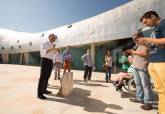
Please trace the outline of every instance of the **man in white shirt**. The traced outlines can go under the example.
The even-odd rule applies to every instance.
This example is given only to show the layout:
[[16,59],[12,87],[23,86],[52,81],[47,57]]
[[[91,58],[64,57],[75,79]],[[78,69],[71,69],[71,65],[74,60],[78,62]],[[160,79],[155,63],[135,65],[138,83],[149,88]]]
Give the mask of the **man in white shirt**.
[[80,58],[83,60],[85,68],[84,75],[84,81],[87,82],[87,80],[91,80],[92,71],[93,65],[94,67],[93,62],[90,49],[88,49],[86,54],[85,54]]
[[38,98],[41,99],[46,99],[46,97],[42,94],[50,94],[51,92],[47,90],[48,81],[50,77],[52,71],[53,65],[53,61],[55,50],[55,46],[54,42],[56,41],[57,37],[56,35],[52,34],[50,34],[49,37],[49,41],[45,42],[41,45],[40,56],[41,54],[41,68],[40,77],[38,85]]

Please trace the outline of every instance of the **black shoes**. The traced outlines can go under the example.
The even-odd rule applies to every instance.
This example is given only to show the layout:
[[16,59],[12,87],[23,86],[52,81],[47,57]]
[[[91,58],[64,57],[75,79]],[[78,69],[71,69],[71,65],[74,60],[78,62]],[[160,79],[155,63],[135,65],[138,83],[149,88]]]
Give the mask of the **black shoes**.
[[131,99],[129,100],[136,103],[140,103],[144,105],[139,106],[144,110],[149,110],[153,109],[152,105],[148,103],[143,104],[145,103],[142,101],[137,100],[139,99]]
[[141,108],[144,110],[149,110],[153,109],[152,105],[148,103],[147,103],[143,105],[141,105]]
[[51,94],[52,92],[47,90],[43,93],[46,94]]
[[48,99],[43,95],[38,95],[38,98],[44,100]]
[[139,103],[143,104],[144,102],[139,100],[135,98],[134,99],[130,99],[131,102]]
[[39,93],[37,97],[40,99],[45,100],[47,99],[43,94],[47,94],[51,94],[52,92],[47,90],[42,94],[40,94]]

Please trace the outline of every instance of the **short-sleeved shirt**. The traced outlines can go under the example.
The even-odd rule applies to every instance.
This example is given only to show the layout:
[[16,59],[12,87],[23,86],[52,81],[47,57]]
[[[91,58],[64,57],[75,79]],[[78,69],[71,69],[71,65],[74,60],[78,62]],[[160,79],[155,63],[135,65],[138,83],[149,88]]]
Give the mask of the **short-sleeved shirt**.
[[72,57],[71,51],[69,50],[65,50],[62,55],[63,57],[63,61],[71,61]]
[[[134,55],[133,60],[133,64],[134,68],[141,69],[142,70],[146,70],[148,66],[149,60],[148,56],[144,56]],[[149,48],[145,46],[139,45],[136,50],[137,51],[144,51],[148,52],[149,50]]]
[[[152,46],[151,47],[150,58],[150,62],[165,62],[165,48],[161,48],[160,46],[162,45],[154,45]],[[162,19],[158,25],[156,26],[155,27],[153,32],[151,36],[153,38],[158,38],[156,39],[165,38],[165,19]]]

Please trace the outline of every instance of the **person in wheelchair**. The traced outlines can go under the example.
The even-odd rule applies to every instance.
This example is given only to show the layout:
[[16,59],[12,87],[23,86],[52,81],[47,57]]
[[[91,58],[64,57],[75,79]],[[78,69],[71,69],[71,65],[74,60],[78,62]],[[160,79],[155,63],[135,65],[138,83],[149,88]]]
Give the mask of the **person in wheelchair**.
[[116,78],[112,80],[115,82],[114,85],[116,87],[116,91],[118,91],[122,92],[123,90],[122,91],[123,86],[127,85],[129,81],[133,76],[133,65],[132,65],[128,68],[127,72],[121,72],[117,74],[118,75],[114,77]]
[[120,91],[120,92],[122,91],[122,87],[123,87],[125,83],[128,83],[128,80],[131,79],[133,72],[133,67],[132,63],[133,59],[132,61],[133,57],[129,54],[125,53],[125,51],[127,50],[123,49],[123,54],[125,55],[121,56],[121,58],[119,60],[120,63],[122,63],[122,70],[121,72],[116,75],[118,76],[113,77],[112,80],[113,83],[116,88],[116,91]]

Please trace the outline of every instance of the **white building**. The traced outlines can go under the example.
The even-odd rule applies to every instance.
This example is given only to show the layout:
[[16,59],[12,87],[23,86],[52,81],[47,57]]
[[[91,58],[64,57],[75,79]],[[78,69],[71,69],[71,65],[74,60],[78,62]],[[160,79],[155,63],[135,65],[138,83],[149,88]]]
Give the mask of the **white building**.
[[47,40],[49,34],[53,33],[58,36],[57,47],[62,48],[62,49],[68,45],[72,46],[73,56],[73,68],[78,69],[82,69],[83,66],[80,61],[80,58],[87,48],[91,48],[93,57],[95,59],[96,69],[101,71],[103,62],[105,49],[109,49],[112,51],[114,59],[114,71],[116,71],[117,65],[117,60],[120,55],[121,48],[124,44],[125,39],[130,38],[133,33],[137,32],[138,29],[142,28],[141,24],[140,24],[139,20],[142,14],[150,10],[156,10],[161,17],[165,17],[165,11],[164,13],[165,5],[165,0],[133,0],[128,3],[121,6],[112,10],[108,11],[93,17],[79,22],[64,26],[54,29],[38,33],[29,33],[17,31],[8,30],[4,29],[0,29],[0,62],[3,63],[20,64],[39,65],[39,61],[40,59],[39,55],[40,45],[42,41]]

